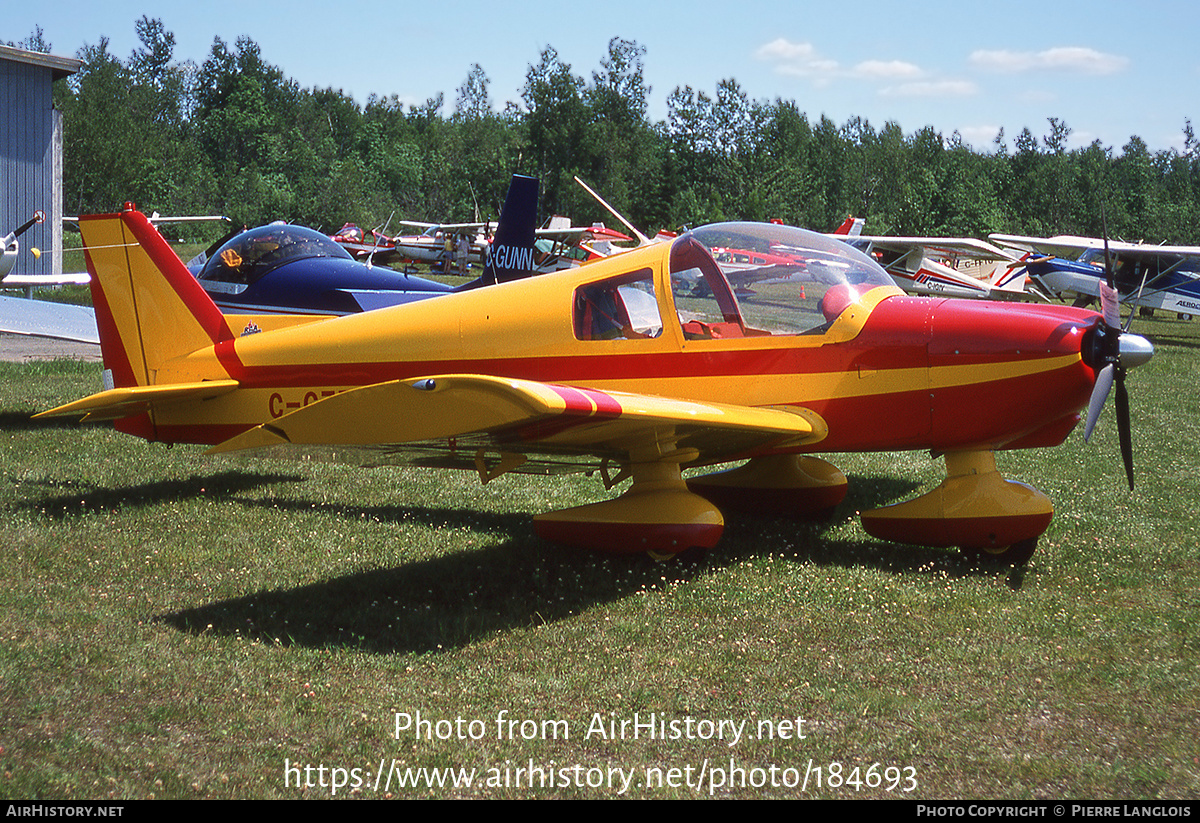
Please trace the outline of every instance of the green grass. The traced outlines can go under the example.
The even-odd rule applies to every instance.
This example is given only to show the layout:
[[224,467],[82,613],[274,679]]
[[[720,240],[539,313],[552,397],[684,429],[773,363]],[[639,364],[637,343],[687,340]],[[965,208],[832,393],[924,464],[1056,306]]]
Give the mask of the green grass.
[[[1196,719],[1200,714],[1200,541],[1194,513],[1200,508],[1200,324],[1160,319],[1135,324],[1157,342],[1156,358],[1130,375],[1138,488],[1126,490],[1110,408],[1090,445],[1077,432],[1060,448],[998,455],[1004,474],[1039,486],[1056,502],[1056,516],[1028,569],[974,569],[949,551],[891,546],[864,535],[854,511],[908,497],[941,479],[941,464],[920,453],[836,456],[851,480],[851,494],[832,520],[817,525],[733,518],[720,545],[699,561],[663,564],[562,550],[534,537],[530,515],[605,496],[595,479],[506,476],[485,486],[465,473],[207,458],[199,448],[150,445],[98,426],[28,421],[30,413],[96,390],[99,366],[70,362],[0,365],[0,547],[0,796],[7,798],[288,798],[333,796],[334,767],[372,779],[380,764],[477,769],[474,786],[390,790],[393,797],[616,797],[618,788],[512,786],[502,778],[534,763],[557,780],[634,770],[633,797],[1194,798],[1200,793]],[[618,739],[586,734],[594,717],[615,722],[653,715],[660,720],[745,723],[741,739]],[[820,787],[771,787],[769,768],[806,770],[824,768]],[[701,765],[729,770],[731,757],[750,785],[693,787]],[[396,714],[437,722],[431,739],[396,730]],[[766,739],[768,727],[799,718],[805,739]],[[314,788],[297,788],[284,765],[310,765]],[[380,797],[384,790],[341,785],[336,797]],[[644,777],[670,774],[694,784],[646,787]]]

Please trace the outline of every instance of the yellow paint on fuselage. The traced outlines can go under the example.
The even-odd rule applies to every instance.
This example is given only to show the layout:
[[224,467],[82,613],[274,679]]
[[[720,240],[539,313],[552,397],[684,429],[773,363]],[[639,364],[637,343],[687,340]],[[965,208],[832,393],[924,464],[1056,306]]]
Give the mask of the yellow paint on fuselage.
[[[702,352],[767,352],[817,348],[854,340],[879,302],[902,293],[894,287],[877,287],[850,305],[823,334],[762,336],[686,341],[678,322],[668,272],[670,245],[663,243],[594,263],[587,267],[363,313],[317,321],[236,339],[232,347],[245,387],[202,404],[161,410],[160,422],[181,424],[216,423],[256,425],[338,392],[378,379],[369,376],[396,364],[428,364],[428,371],[397,368],[407,377],[441,373],[510,373],[524,378],[706,402],[728,402],[754,406],[797,404],[955,387],[1045,372],[1070,365],[1079,355],[978,364],[797,373],[634,376],[637,368],[625,373],[615,362]],[[578,286],[645,269],[652,271],[664,331],[655,338],[580,341],[575,337],[572,310]],[[158,381],[187,382],[224,377],[227,370],[211,346],[162,366]],[[600,361],[606,365],[607,375],[592,372]],[[554,361],[554,374],[543,373],[542,366]],[[563,365],[579,357],[579,371]]]

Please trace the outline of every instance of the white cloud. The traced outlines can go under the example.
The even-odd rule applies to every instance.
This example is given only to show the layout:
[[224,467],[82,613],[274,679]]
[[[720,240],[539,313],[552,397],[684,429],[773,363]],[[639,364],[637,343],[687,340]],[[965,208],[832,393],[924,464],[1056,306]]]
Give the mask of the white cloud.
[[785,75],[802,77],[827,78],[837,73],[839,69],[838,63],[821,56],[811,43],[794,43],[784,38],[778,38],[756,49],[755,55],[757,59],[775,63],[775,71]]
[[1007,50],[975,50],[969,57],[970,63],[980,69],[1005,73],[1017,73],[1033,71],[1066,71],[1097,75],[1117,73],[1124,70],[1130,63],[1128,58],[1104,53],[1087,47],[1057,47],[1037,52],[1022,52]]
[[919,81],[901,84],[880,89],[880,94],[884,96],[897,97],[936,97],[940,98],[973,96],[978,93],[978,87],[970,81],[952,80],[937,80],[933,81]]
[[806,61],[815,57],[816,52],[811,43],[793,43],[784,38],[777,39],[760,47],[755,53],[756,58],[765,60]]
[[943,96],[960,97],[977,93],[975,85],[967,81],[945,80],[925,80],[928,73],[918,65],[904,60],[867,59],[848,69],[842,68],[837,61],[824,57],[811,42],[796,43],[783,38],[778,38],[757,49],[754,54],[757,59],[773,63],[775,72],[783,75],[810,79],[816,86],[823,86],[837,78],[846,78],[874,83],[888,83],[893,84],[880,90],[880,94],[902,96]]
[[853,68],[853,75],[868,79],[905,79],[921,77],[924,73],[917,65],[908,62],[897,60],[888,61],[874,60],[868,60],[860,63]]
[[811,42],[797,43],[780,37],[758,48],[754,54],[756,58],[774,64],[774,71],[779,74],[808,79],[817,87],[822,87],[837,79],[847,79],[867,82],[876,86],[881,95],[896,97],[927,97],[960,98],[977,94],[979,88],[972,82],[964,80],[930,78],[929,73],[917,64],[903,60],[867,59],[856,64],[851,68],[842,68],[837,61],[824,57]]

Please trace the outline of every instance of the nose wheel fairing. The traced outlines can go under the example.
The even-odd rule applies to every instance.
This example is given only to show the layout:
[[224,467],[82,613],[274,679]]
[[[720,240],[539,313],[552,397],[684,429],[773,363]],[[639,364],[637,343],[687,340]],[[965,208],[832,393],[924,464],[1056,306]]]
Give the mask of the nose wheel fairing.
[[864,512],[861,517],[864,528],[871,536],[895,542],[941,547],[960,547],[970,552],[982,550],[996,554],[1006,547],[1034,541],[1048,528],[1053,516],[1053,506],[1045,494],[1025,484],[1004,479],[996,469],[993,453],[989,451],[950,452],[946,456],[947,476],[937,488],[913,500]]

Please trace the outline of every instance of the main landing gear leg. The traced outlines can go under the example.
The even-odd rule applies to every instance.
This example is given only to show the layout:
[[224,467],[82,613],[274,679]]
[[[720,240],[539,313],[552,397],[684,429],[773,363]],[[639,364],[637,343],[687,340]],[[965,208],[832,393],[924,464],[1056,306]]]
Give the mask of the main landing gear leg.
[[691,478],[687,487],[727,511],[738,510],[766,516],[814,519],[827,515],[844,499],[847,489],[847,480],[843,473],[830,463],[815,457],[795,454],[780,454],[754,458],[735,469]]
[[721,513],[712,503],[689,491],[682,478],[679,463],[667,460],[631,464],[633,483],[625,493],[615,499],[535,516],[535,532],[545,540],[611,553],[648,553],[657,559],[664,559],[692,548],[708,549],[715,545],[723,532],[724,522]]
[[961,546],[964,556],[1015,565],[1025,565],[1035,549],[1038,537],[1046,531],[1053,516],[1053,507],[1046,495],[1022,483],[1006,480],[996,470],[994,455],[991,451],[948,452],[946,459],[947,477],[937,488],[916,499],[862,513],[863,527],[874,537],[896,542],[941,547]]

